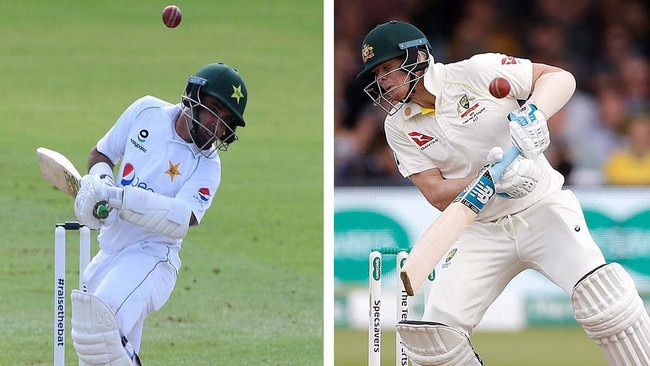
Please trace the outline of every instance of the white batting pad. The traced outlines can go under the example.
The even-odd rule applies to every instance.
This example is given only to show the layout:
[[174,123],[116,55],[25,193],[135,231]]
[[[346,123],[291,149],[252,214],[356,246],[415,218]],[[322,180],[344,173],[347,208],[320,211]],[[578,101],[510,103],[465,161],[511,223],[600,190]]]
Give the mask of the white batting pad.
[[81,291],[73,290],[71,295],[72,309],[72,328],[71,335],[75,349],[80,359],[88,365],[117,366],[128,366],[132,365],[122,344],[121,337],[115,316],[109,307],[101,300],[95,296]]
[[479,366],[484,365],[474,350],[469,339],[464,333],[443,324],[423,321],[403,321],[398,323],[396,327],[407,353],[409,359],[415,366]]
[[650,319],[642,301],[636,290],[633,280],[621,265],[617,263],[611,263],[597,269],[582,280],[575,286],[572,297],[575,318],[582,326],[586,332],[603,351],[610,365],[625,365],[650,366]]

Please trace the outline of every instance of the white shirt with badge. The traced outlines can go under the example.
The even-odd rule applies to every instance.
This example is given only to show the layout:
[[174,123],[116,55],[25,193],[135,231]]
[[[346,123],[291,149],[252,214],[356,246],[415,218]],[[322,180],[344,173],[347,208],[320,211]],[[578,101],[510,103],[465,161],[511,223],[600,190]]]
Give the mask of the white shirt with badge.
[[[190,207],[196,218],[200,222],[205,212],[210,206],[220,183],[221,167],[219,156],[215,152],[210,159],[201,154],[193,143],[186,142],[179,137],[174,128],[174,122],[183,109],[181,104],[175,105],[151,96],[145,96],[132,103],[123,113],[114,125],[97,143],[97,149],[119,166],[115,174],[115,182],[118,187],[132,186],[182,200]],[[169,246],[180,248],[182,240],[174,240],[122,220],[117,216],[117,212],[112,212],[108,225],[103,226],[98,239],[102,250],[109,252],[115,252],[135,243],[146,242],[163,243]]]
[[[386,139],[394,153],[399,171],[405,177],[437,167],[446,179],[462,178],[476,174],[487,162],[488,151],[495,146],[501,146],[505,151],[511,146],[507,117],[508,113],[519,108],[518,100],[525,100],[530,96],[532,85],[532,61],[493,53],[476,55],[467,60],[449,64],[431,63],[422,80],[427,90],[436,97],[435,110],[426,109],[413,102],[406,103],[399,111],[385,120]],[[525,197],[514,200],[495,196],[493,200],[479,215],[476,219],[490,221],[523,210],[550,193],[561,188],[564,182],[563,176],[552,167],[542,154],[537,160],[543,174],[535,190]],[[499,76],[507,79],[512,86],[508,97],[498,99],[490,95],[488,89],[490,81]]]

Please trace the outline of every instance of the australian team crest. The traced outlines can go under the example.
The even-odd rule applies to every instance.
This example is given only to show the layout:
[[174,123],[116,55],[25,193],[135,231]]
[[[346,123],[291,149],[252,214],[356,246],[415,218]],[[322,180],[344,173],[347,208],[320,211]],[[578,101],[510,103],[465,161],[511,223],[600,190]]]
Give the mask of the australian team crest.
[[[470,97],[469,97],[465,94],[464,94],[459,101],[459,108],[468,109],[469,107],[469,103]],[[473,100],[476,98],[472,97],[470,98]],[[458,109],[458,113],[460,114],[460,109]]]
[[362,48],[362,59],[364,64],[370,59],[373,57],[374,57],[374,48],[371,46],[367,44],[364,44]]
[[479,114],[486,110],[476,101],[476,97],[464,94],[459,100],[457,104],[457,113],[462,120],[462,124],[466,124],[472,122],[477,122]]

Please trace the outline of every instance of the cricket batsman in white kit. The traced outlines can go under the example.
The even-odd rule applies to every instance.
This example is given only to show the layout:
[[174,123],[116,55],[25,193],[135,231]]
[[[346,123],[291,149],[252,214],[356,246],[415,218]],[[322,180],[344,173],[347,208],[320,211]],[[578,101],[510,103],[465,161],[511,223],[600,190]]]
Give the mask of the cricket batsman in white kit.
[[[172,104],[151,96],[142,97],[129,106],[91,152],[88,163],[89,171],[81,180],[74,207],[78,221],[94,229],[101,229],[98,238],[100,250],[83,273],[85,291],[72,291],[72,339],[79,358],[87,365],[140,365],[139,352],[144,321],[149,314],[160,309],[167,301],[174,287],[181,262],[178,252],[190,226],[197,226],[212,202],[220,183],[221,169],[218,151],[225,151],[231,143],[238,139],[236,132],[238,126],[245,126],[243,115],[248,96],[244,81],[236,70],[222,63],[213,63],[205,66],[189,78],[181,104]],[[113,167],[119,163],[116,178]]]
[[[551,167],[543,153],[550,143],[547,121],[569,100],[575,89],[575,80],[571,73],[559,68],[501,54],[480,54],[460,62],[448,64],[435,63],[426,36],[417,28],[406,22],[392,21],[378,26],[368,33],[362,43],[363,68],[358,78],[367,78],[369,83],[365,90],[374,103],[386,110],[385,129],[387,141],[394,153],[399,171],[413,183],[433,206],[442,211],[453,201],[483,167],[500,161],[504,151],[515,145],[521,152],[495,185],[497,195],[484,208],[451,248],[444,263],[437,270],[421,321],[406,320],[398,323],[397,328],[412,364],[423,366],[484,365],[470,343],[470,337],[491,304],[515,276],[526,269],[536,270],[563,289],[571,299],[575,317],[589,336],[602,350],[610,365],[627,366],[650,366],[650,318],[630,276],[618,263],[607,263],[588,230],[579,202],[570,190],[563,189],[564,177]],[[495,77],[504,77],[512,86],[508,96],[499,100],[489,93],[488,85]]]

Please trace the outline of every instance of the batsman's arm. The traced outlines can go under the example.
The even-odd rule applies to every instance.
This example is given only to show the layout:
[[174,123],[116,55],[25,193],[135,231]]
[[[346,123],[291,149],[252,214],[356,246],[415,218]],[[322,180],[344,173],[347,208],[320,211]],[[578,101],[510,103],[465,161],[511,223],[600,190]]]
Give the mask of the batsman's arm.
[[563,107],[573,94],[576,88],[576,81],[573,75],[567,71],[557,67],[538,63],[533,63],[533,81],[532,92],[527,102],[536,106],[544,115],[548,119]]
[[413,247],[405,263],[400,272],[400,276],[408,295],[413,296],[450,247],[455,243],[467,226],[471,224],[495,194],[495,184],[503,172],[518,155],[519,151],[513,146],[504,156],[502,160],[493,166],[483,168],[471,181],[441,213],[427,229]]
[[[440,211],[444,211],[471,182],[476,177],[470,176],[464,178],[450,179],[445,179],[442,175],[439,169],[431,169],[409,176],[409,178],[431,205]],[[518,150],[513,146],[509,151],[505,153],[501,161],[490,168],[491,172],[494,177],[500,177],[509,164],[515,159],[518,154]]]
[[442,175],[439,169],[435,168],[411,175],[409,178],[431,205],[440,211],[444,211],[465,187],[471,182],[474,177],[470,176],[464,178],[452,179],[445,179]]
[[114,164],[108,157],[97,150],[97,147],[94,147],[90,153],[88,159],[88,174],[94,174],[98,175],[103,179],[109,178],[109,184],[114,185],[114,174],[113,170]]

